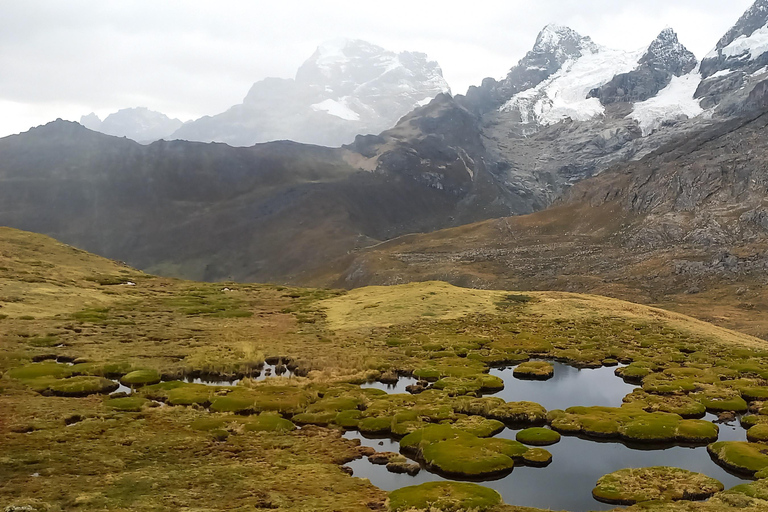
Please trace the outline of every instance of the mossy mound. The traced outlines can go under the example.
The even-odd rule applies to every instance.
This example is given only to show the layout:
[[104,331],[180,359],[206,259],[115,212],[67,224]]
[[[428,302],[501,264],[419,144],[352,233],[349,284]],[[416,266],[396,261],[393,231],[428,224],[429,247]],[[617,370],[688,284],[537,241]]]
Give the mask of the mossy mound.
[[82,376],[63,379],[58,379],[52,382],[48,386],[48,392],[56,396],[69,397],[83,397],[96,394],[107,394],[118,389],[118,385],[110,380],[100,377]]
[[702,420],[684,419],[680,415],[659,412],[647,413],[637,405],[618,408],[602,407],[573,407],[563,411],[551,411],[548,416],[553,429],[563,433],[572,433],[601,438],[619,438],[630,442],[651,443],[670,443],[674,442],[696,444],[705,444],[717,440],[718,426]]
[[758,415],[752,414],[741,416],[740,423],[743,428],[748,429],[756,425],[761,424],[768,424],[768,416],[762,414]]
[[211,404],[211,410],[218,412],[231,412],[240,413],[251,412],[255,413],[272,412],[287,414],[294,414],[306,408],[311,398],[309,393],[299,388],[288,386],[259,386],[251,389],[245,388],[241,389],[237,388],[225,396],[215,398]]
[[527,445],[536,446],[547,446],[555,444],[561,440],[561,436],[558,432],[545,428],[528,428],[517,433],[516,438],[517,441]]
[[33,363],[17,368],[12,369],[7,372],[8,377],[19,380],[29,380],[47,377],[59,379],[69,377],[73,373],[70,366],[53,362],[43,362],[39,363]]
[[547,412],[545,408],[537,403],[524,401],[520,402],[508,402],[493,409],[488,413],[488,417],[510,424],[522,424],[539,425],[546,422]]
[[764,423],[763,424],[759,424],[752,427],[747,431],[747,437],[748,441],[752,442],[761,443],[768,443],[768,424]]
[[601,477],[593,491],[594,498],[601,502],[618,505],[631,505],[642,502],[653,501],[703,500],[725,489],[722,483],[705,475],[681,469],[668,467],[652,467],[636,469],[624,469]]
[[531,361],[529,362],[524,362],[513,369],[513,376],[516,378],[526,380],[546,380],[551,379],[554,375],[554,369],[553,365],[547,362],[539,361]]
[[614,371],[615,375],[632,384],[641,384],[643,379],[655,371],[658,367],[656,364],[649,361],[636,361],[624,367],[619,367]]
[[430,482],[416,486],[402,488],[389,494],[389,511],[394,512],[402,512],[410,510],[424,510],[435,509],[448,512],[456,512],[468,510],[483,512],[502,504],[502,496],[494,490],[471,483],[449,482]]
[[393,419],[392,417],[369,417],[360,421],[358,425],[360,432],[367,434],[376,434],[380,435],[389,433],[391,430]]
[[454,427],[478,437],[483,438],[492,437],[504,430],[506,426],[501,421],[484,418],[480,416],[469,416],[458,419],[453,425]]
[[768,444],[731,441],[712,443],[708,447],[708,451],[718,464],[730,470],[748,475],[754,475],[760,471],[768,469]]
[[447,357],[443,358],[429,360],[424,366],[414,371],[413,375],[418,378],[435,382],[443,378],[449,377],[464,378],[476,377],[486,371],[486,366],[481,362],[469,358]]
[[686,395],[658,395],[649,393],[641,389],[637,389],[623,399],[624,403],[640,407],[647,412],[664,412],[679,415],[684,418],[702,418],[706,413],[706,407],[700,402]]
[[158,371],[153,369],[141,369],[132,371],[122,377],[119,381],[124,385],[134,387],[138,387],[157,384],[161,382],[161,377]]
[[506,474],[514,468],[514,459],[501,451],[511,447],[496,446],[486,442],[490,439],[469,438],[453,439],[428,445],[423,450],[422,454],[429,467],[443,474],[450,476],[475,478]]
[[699,399],[701,403],[705,406],[707,410],[714,413],[727,412],[744,413],[748,411],[749,407],[746,401],[740,396],[721,397],[719,396],[701,396]]
[[741,394],[742,398],[749,402],[758,401],[764,401],[768,400],[768,386],[753,386],[749,387],[744,387],[739,390]]
[[502,379],[496,376],[484,374],[466,377],[447,377],[439,380],[432,385],[434,389],[446,391],[450,396],[458,396],[481,392],[494,393],[500,391],[504,388],[504,383]]
[[[401,440],[401,451],[422,458],[432,469],[449,476],[476,478],[507,474],[512,470],[516,460],[523,462],[527,453],[532,450],[519,442],[505,439],[482,439],[448,425],[432,425],[408,435]],[[542,454],[531,453],[532,460],[538,460]]]
[[136,396],[110,399],[104,401],[104,406],[110,409],[126,412],[139,412],[144,405],[148,403],[148,400],[142,397]]
[[192,422],[190,426],[193,430],[213,432],[221,430],[227,431],[228,426],[232,425],[242,428],[242,431],[249,432],[289,432],[296,429],[295,425],[291,421],[287,420],[276,414],[270,413],[266,413],[253,417],[231,416],[222,416],[214,415],[201,417]]

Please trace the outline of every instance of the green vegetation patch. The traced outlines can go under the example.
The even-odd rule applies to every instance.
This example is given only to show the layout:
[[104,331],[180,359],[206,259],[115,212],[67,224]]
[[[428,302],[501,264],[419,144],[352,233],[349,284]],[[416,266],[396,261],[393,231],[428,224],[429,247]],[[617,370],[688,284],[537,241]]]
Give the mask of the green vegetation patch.
[[494,408],[488,413],[488,417],[510,424],[525,424],[536,425],[545,423],[547,418],[547,412],[545,408],[539,404],[532,402],[521,401],[523,402],[509,402]]
[[762,423],[764,424],[759,424],[752,427],[747,431],[747,437],[748,441],[752,442],[761,443],[768,443],[768,423]]
[[679,415],[660,412],[647,412],[635,405],[618,408],[602,407],[573,407],[563,411],[550,411],[549,418],[553,429],[565,433],[575,433],[593,437],[606,438],[620,438],[626,441],[648,443],[670,443],[674,442],[696,444],[704,444],[717,440],[718,426],[704,420],[684,419]]
[[706,412],[706,407],[699,401],[687,395],[658,395],[649,393],[641,389],[637,389],[624,398],[624,402],[628,404],[640,407],[647,412],[664,412],[679,415],[684,418],[700,418],[704,416]]
[[25,380],[36,379],[44,377],[50,377],[58,379],[68,377],[73,374],[70,366],[53,362],[42,362],[40,363],[32,363],[19,368],[15,368],[8,371],[7,375],[11,378],[21,380]]
[[540,361],[528,361],[521,364],[514,368],[513,375],[515,378],[529,380],[546,380],[551,379],[554,375],[554,368],[551,363]]
[[[468,477],[484,477],[505,474],[512,470],[516,461],[524,462],[526,455],[531,449],[516,441],[506,439],[480,438],[449,425],[433,425],[412,433],[402,439],[400,445],[403,452],[422,459],[433,469],[449,476]],[[532,458],[536,459],[538,454],[532,453]]]
[[272,413],[264,413],[257,416],[249,417],[229,415],[209,415],[198,418],[191,423],[190,427],[195,430],[208,432],[212,432],[233,430],[240,430],[246,432],[289,432],[296,429],[295,425],[290,421],[283,418],[280,415]]
[[118,385],[111,381],[102,377],[84,376],[78,376],[65,379],[59,379],[49,384],[48,389],[53,395],[67,397],[82,397],[97,394],[107,394],[118,389]]
[[561,436],[558,432],[545,428],[535,427],[523,430],[517,433],[516,440],[524,444],[534,446],[549,446],[557,443],[561,440]]
[[489,419],[479,416],[469,416],[458,419],[452,426],[469,433],[475,436],[483,438],[492,437],[499,433],[505,429],[505,424],[497,420]]
[[148,402],[148,400],[139,396],[131,396],[127,397],[108,399],[104,401],[104,406],[110,409],[126,412],[139,412]]
[[494,393],[500,391],[504,388],[504,383],[502,379],[496,376],[485,374],[479,374],[479,375],[467,377],[449,377],[443,378],[434,383],[433,388],[446,391],[450,396],[457,396],[483,392]]
[[402,512],[410,510],[424,510],[435,509],[448,512],[456,512],[470,510],[480,512],[486,511],[501,504],[503,499],[497,491],[476,484],[455,482],[430,482],[416,486],[406,487],[389,493],[389,511],[394,512]]
[[120,379],[121,383],[127,386],[138,387],[157,384],[161,382],[161,377],[158,371],[153,369],[142,369],[129,372]]
[[730,441],[712,443],[708,447],[708,451],[718,464],[730,470],[749,475],[754,475],[762,470],[768,469],[768,444]]
[[668,467],[649,467],[651,468],[624,469],[601,477],[593,491],[593,496],[599,501],[611,504],[622,505],[631,505],[642,502],[653,501],[703,500],[725,489],[722,483],[705,475],[681,469]]

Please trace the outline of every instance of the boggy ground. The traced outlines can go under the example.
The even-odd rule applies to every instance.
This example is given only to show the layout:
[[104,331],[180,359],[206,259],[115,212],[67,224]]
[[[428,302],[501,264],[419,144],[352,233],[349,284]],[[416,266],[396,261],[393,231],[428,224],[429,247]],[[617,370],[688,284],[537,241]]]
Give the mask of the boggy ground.
[[[489,438],[505,423],[540,425],[556,419],[561,428],[606,428],[611,435],[699,435],[699,424],[685,424],[704,410],[741,410],[744,403],[754,412],[746,421],[759,426],[764,423],[762,400],[768,396],[768,351],[762,341],[677,314],[596,296],[541,292],[521,294],[460,289],[439,282],[341,292],[260,285],[204,284],[150,276],[31,233],[0,229],[0,455],[0,504],[37,510],[232,510],[341,511],[386,510],[388,495],[366,481],[348,476],[342,466],[365,452],[340,436],[342,427],[401,437],[417,459],[447,473],[507,471],[513,464],[544,464],[547,452]],[[643,394],[635,393],[624,410],[571,410],[549,414],[539,405],[478,397],[500,385],[487,372],[490,365],[524,361],[532,357],[564,360],[579,367],[631,363],[625,377],[643,383]],[[643,505],[645,510],[764,510],[768,503],[765,479],[715,495],[709,503]],[[429,385],[420,395],[389,395],[357,386],[368,379],[391,379],[398,374],[412,374]],[[255,380],[265,360],[289,364],[299,377]],[[242,380],[236,387],[210,386],[180,382],[186,376]],[[114,380],[134,385],[131,397],[107,398]],[[711,451],[743,457],[745,447],[717,445]],[[508,512],[524,510],[489,499],[487,509]],[[396,509],[408,507],[408,492],[397,496]],[[461,497],[467,488],[456,488],[451,495]],[[445,455],[460,452],[466,461]],[[480,450],[485,460],[472,457]]]

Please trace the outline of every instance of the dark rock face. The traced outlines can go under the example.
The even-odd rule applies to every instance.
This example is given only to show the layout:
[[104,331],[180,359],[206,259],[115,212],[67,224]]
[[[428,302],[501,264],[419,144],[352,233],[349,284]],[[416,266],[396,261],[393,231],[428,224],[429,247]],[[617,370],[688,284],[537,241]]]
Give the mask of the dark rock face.
[[[695,94],[695,98],[700,98],[702,107],[709,108],[720,104],[730,94],[736,93],[746,86],[751,86],[750,77],[763,68],[768,65],[768,53],[753,52],[750,43],[733,46],[737,40],[752,37],[757,31],[765,30],[768,25],[768,0],[757,0],[738,21],[720,40],[713,51],[702,60],[700,68],[703,80]],[[732,115],[736,109],[731,105],[726,105],[725,112]]]
[[637,102],[644,101],[654,96],[669,84],[673,76],[681,76],[690,72],[696,67],[697,59],[686,47],[679,43],[677,35],[672,29],[664,29],[650,46],[638,63],[638,68],[628,73],[618,75],[605,85],[590,92],[589,97],[599,98],[602,104],[606,105],[618,102]]
[[757,0],[744,14],[737,22],[718,42],[714,51],[702,60],[701,71],[703,77],[707,78],[720,71],[737,69],[749,65],[750,61],[748,55],[740,54],[731,55],[724,50],[740,37],[748,37],[768,25],[768,0]]

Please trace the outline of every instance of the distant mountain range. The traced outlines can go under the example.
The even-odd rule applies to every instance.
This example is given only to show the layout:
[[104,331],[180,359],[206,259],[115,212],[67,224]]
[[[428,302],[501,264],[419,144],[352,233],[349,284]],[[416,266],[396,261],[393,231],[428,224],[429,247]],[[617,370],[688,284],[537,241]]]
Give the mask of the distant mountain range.
[[275,140],[289,140],[304,143],[336,147],[352,142],[357,134],[378,133],[391,127],[403,116],[419,106],[426,104],[439,94],[451,92],[438,64],[428,60],[426,54],[411,52],[395,53],[361,40],[338,40],[324,43],[299,69],[295,79],[268,78],[254,84],[242,103],[218,115],[205,117],[183,124],[162,114],[144,109],[127,109],[111,115],[101,123],[91,114],[81,119],[81,124],[91,129],[112,135],[123,136],[142,142],[164,139],[227,143],[233,146],[247,146]]
[[[708,247],[704,259],[745,246],[745,239],[768,243],[763,197],[768,195],[762,150],[753,147],[765,138],[763,115],[768,107],[768,46],[761,43],[768,30],[768,0],[758,0],[700,63],[667,28],[647,48],[636,52],[610,50],[570,29],[553,25],[542,30],[530,52],[501,80],[487,79],[463,95],[444,94],[438,67],[417,54],[392,54],[358,41],[320,48],[292,81],[265,81],[255,86],[247,101],[207,123],[241,120],[272,104],[276,118],[306,119],[305,114],[348,127],[364,120],[364,104],[379,113],[426,102],[377,135],[357,135],[351,143],[332,149],[281,141],[244,148],[184,141],[156,142],[147,146],[91,132],[78,125],[59,121],[0,141],[0,224],[36,231],[154,272],[210,280],[225,279],[347,285],[408,279],[436,273],[446,260],[436,260],[433,273],[414,270],[414,260],[361,250],[404,235],[457,227],[426,237],[406,236],[395,243],[448,244],[453,265],[476,247],[491,248],[507,220],[476,232],[468,223],[542,211],[553,223],[544,228],[536,220],[527,236],[536,241],[549,229],[562,241],[591,229],[608,237],[624,233],[631,238],[615,251],[674,251],[679,240]],[[468,275],[455,265],[455,281],[466,284],[494,282],[505,269],[492,250]],[[596,259],[578,271],[605,277],[622,259],[603,245],[585,247]],[[401,84],[400,75],[431,86],[391,101],[377,92]],[[572,223],[591,218],[593,206],[618,223],[608,225],[600,216],[571,230]],[[546,261],[503,260],[528,267],[546,273]],[[302,102],[281,103],[287,89],[301,91]],[[677,287],[696,288],[696,264],[693,275]],[[505,251],[517,251],[514,231]],[[189,123],[178,132],[206,124]],[[563,259],[580,261],[566,250]],[[570,287],[585,280],[565,279]],[[534,244],[538,256],[548,248]]]

